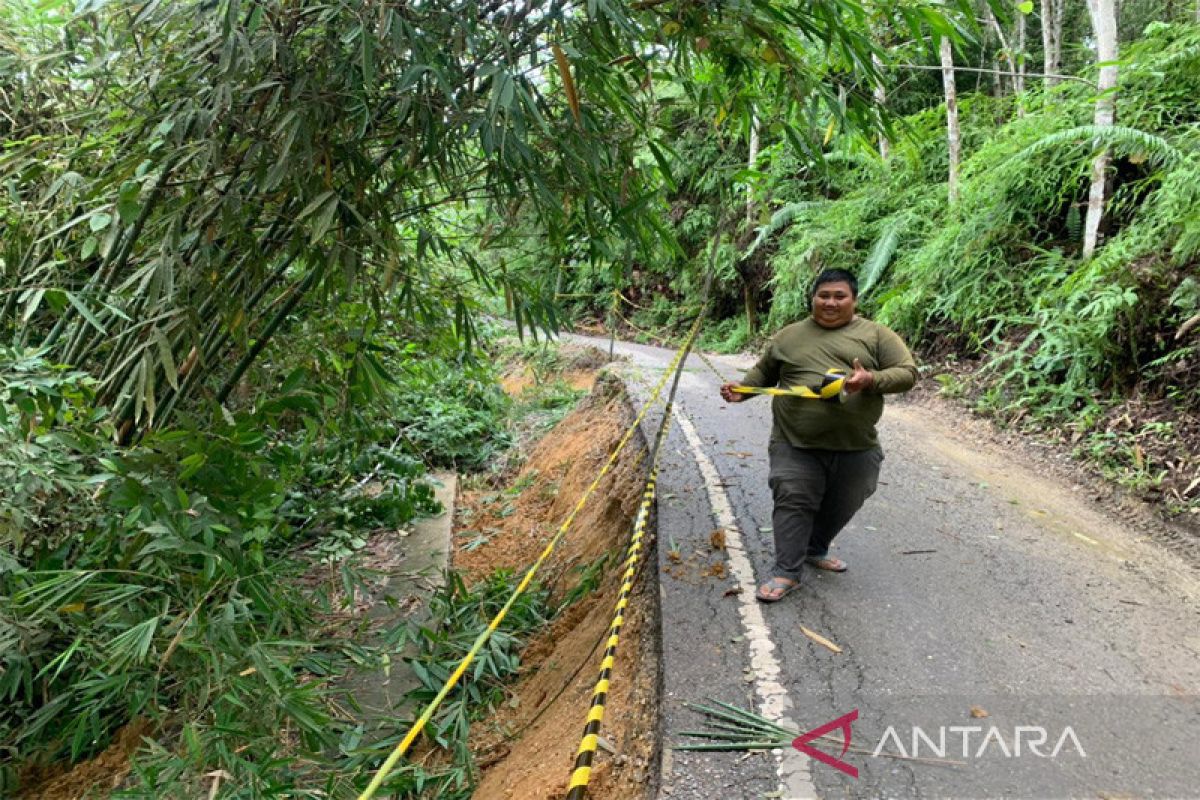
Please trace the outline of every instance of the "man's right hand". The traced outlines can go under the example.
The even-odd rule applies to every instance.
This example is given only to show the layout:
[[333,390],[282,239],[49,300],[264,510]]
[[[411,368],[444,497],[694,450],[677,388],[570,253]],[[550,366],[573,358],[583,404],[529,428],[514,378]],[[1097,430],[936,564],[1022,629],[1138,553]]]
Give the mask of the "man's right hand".
[[734,387],[740,386],[739,384],[730,382],[723,384],[720,388],[721,397],[727,402],[732,403],[738,403],[743,401],[749,396],[734,391]]

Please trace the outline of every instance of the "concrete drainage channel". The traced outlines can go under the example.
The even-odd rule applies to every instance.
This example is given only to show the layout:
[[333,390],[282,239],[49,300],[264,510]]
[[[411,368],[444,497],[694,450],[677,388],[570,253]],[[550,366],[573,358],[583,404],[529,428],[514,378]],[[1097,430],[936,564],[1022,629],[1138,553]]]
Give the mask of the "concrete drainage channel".
[[[453,473],[442,472],[433,474],[435,495],[445,510],[438,516],[416,520],[406,534],[393,543],[401,550],[393,559],[400,567],[384,574],[365,600],[369,605],[365,615],[372,630],[385,628],[403,619],[422,624],[429,618],[429,599],[442,587],[449,563],[458,477]],[[365,739],[368,743],[396,733],[393,722],[396,717],[414,711],[403,704],[405,694],[420,685],[414,674],[404,669],[393,669],[381,682],[375,670],[353,673],[342,686],[341,692],[353,708],[358,706],[365,730]],[[395,606],[383,601],[388,595],[400,601]]]

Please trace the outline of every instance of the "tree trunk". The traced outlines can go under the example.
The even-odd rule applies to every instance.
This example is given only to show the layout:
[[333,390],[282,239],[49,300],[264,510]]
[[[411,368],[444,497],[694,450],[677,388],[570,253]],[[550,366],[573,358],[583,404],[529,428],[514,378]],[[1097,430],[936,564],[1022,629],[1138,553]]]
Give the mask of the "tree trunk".
[[[738,261],[738,269],[743,285],[743,301],[748,330],[753,337],[758,331],[758,288],[755,277],[754,265],[743,261]],[[759,121],[756,113],[752,112],[749,135],[749,153],[746,166],[750,170],[755,170],[760,146],[759,131]],[[755,209],[752,183],[747,188],[745,208],[746,231],[753,229]]]
[[[1115,96],[1118,74],[1115,62],[1118,56],[1117,26],[1115,0],[1088,0],[1088,7],[1097,43],[1097,61],[1101,64],[1098,82],[1098,98],[1095,106],[1094,125],[1098,127],[1112,127],[1115,116]],[[1100,223],[1103,216],[1106,197],[1107,174],[1110,158],[1109,150],[1105,147],[1094,160],[1084,232],[1083,257],[1090,258],[1098,245]]]
[[1017,116],[1022,118],[1025,114],[1025,103],[1024,98],[1026,71],[1025,56],[1026,34],[1027,24],[1026,15],[1018,9],[1015,22],[1014,41],[1014,51],[1011,56],[1013,76],[1012,83],[1017,105]]
[[[887,96],[886,89],[882,81],[875,84],[873,92],[875,102],[881,109],[886,106]],[[878,145],[881,158],[886,162],[890,155],[890,142],[885,134],[880,133]],[[882,62],[878,55],[872,54],[872,61],[877,71],[882,75]]]
[[[756,113],[752,112],[750,124],[749,139],[749,153],[747,163],[748,170],[755,170],[759,149],[759,122]],[[747,229],[753,224],[754,210],[753,181],[747,184],[746,192],[745,211]]]
[[960,137],[952,47],[949,37],[943,36],[940,45],[941,62],[946,106],[949,159],[948,182],[948,193],[950,204],[956,203],[958,197],[958,171],[960,155]]
[[[1026,69],[1025,58],[1026,36],[1027,24],[1026,15],[1018,10],[1016,20],[1014,64],[1013,70],[1016,74],[1013,79],[1014,91],[1019,96],[1025,91],[1025,75]],[[1019,113],[1023,113],[1023,108],[1019,107]]]
[[1055,86],[1059,81],[1058,77],[1061,59],[1062,35],[1065,0],[1041,0],[1041,21],[1044,61],[1043,71],[1046,89]]
[[1002,58],[1011,62],[1011,52],[1005,35],[989,4],[984,3],[984,14],[987,25],[996,35],[999,43],[999,50],[993,56],[993,92],[996,97],[1002,97],[1005,93],[1005,88],[1001,66]]
[[744,309],[747,321],[748,332],[752,336],[758,335],[759,327],[759,323],[757,307],[758,301],[757,296],[757,292],[752,289],[748,279],[743,282],[743,295]]

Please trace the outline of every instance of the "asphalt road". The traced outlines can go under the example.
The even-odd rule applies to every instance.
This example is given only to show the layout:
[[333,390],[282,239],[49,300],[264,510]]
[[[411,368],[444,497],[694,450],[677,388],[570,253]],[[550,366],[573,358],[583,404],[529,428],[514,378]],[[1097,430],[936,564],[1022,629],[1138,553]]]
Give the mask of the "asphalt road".
[[[809,573],[802,588],[777,605],[754,604],[754,581],[767,576],[771,561],[771,502],[766,484],[769,399],[727,406],[717,394],[718,378],[694,356],[685,369],[676,403],[679,411],[660,464],[657,549],[660,569],[663,664],[661,798],[926,797],[1200,797],[1200,583],[1194,570],[1144,537],[1111,521],[1072,490],[1022,464],[1018,455],[964,439],[953,423],[914,403],[890,402],[880,429],[886,456],[878,492],[836,541],[834,553],[851,564],[847,574]],[[841,760],[857,777],[788,748],[774,753],[698,753],[673,750],[703,719],[684,705],[712,698],[755,709],[807,731],[857,710],[851,749]],[[639,405],[672,356],[670,350],[618,343],[627,364],[619,368]],[[730,380],[739,377],[747,361],[720,357],[716,365]],[[837,654],[800,631],[803,626],[842,648]],[[712,533],[725,528],[727,547],[714,547]],[[648,439],[662,415],[657,409],[646,420]]]

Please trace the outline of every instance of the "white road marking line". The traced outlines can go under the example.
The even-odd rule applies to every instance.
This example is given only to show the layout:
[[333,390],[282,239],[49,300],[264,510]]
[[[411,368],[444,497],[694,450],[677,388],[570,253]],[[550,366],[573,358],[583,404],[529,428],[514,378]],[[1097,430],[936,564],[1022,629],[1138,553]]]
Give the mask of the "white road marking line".
[[[790,715],[795,707],[780,680],[782,672],[759,602],[755,599],[756,579],[753,567],[745,549],[729,499],[722,487],[722,480],[713,463],[704,452],[702,442],[691,422],[676,408],[674,412],[678,425],[688,442],[704,480],[713,514],[719,527],[725,530],[725,544],[730,570],[742,591],[737,595],[741,624],[750,649],[750,662],[755,675],[754,687],[760,702],[759,712],[765,717],[799,730],[797,723]],[[776,753],[777,767],[783,800],[805,800],[818,797],[811,778],[809,758],[791,747]]]

